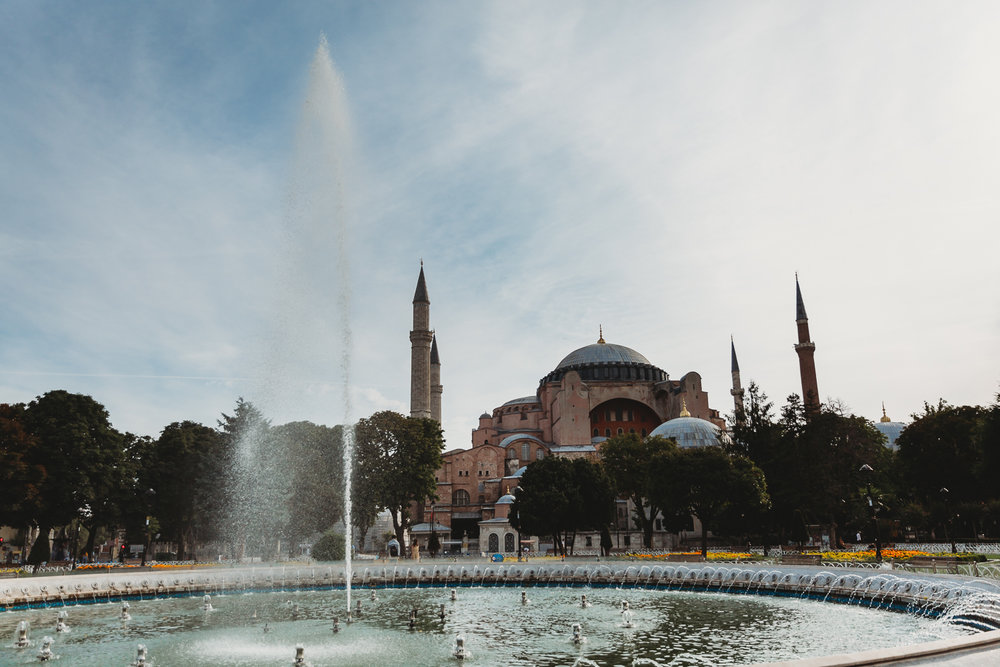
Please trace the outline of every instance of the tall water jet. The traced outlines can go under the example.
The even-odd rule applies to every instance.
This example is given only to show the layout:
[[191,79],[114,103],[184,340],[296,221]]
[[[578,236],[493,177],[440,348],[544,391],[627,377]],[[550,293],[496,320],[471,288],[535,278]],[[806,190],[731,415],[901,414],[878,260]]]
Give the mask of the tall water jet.
[[[293,213],[299,216],[302,224],[311,229],[323,230],[333,242],[327,247],[335,251],[336,312],[337,332],[340,342],[340,375],[343,436],[345,551],[345,582],[348,615],[351,611],[352,558],[352,480],[354,440],[351,395],[352,332],[351,325],[351,285],[347,234],[351,217],[348,202],[348,165],[351,160],[351,128],[344,83],[332,60],[325,35],[321,35],[310,69],[308,89],[301,120],[297,147],[296,184],[299,188],[299,200],[293,204]],[[330,258],[323,256],[321,261],[311,265],[328,265]],[[314,248],[299,248],[303,252],[317,252]],[[308,282],[314,286],[315,276],[309,276]]]
[[[342,424],[342,462],[348,598],[348,611],[350,603],[352,523],[350,519],[354,437],[352,425],[351,384],[352,379],[351,272],[348,247],[351,213],[352,133],[343,82],[331,59],[325,36],[321,36],[311,62],[289,170],[284,222],[274,259],[268,315],[268,330],[263,335],[262,348],[249,375],[259,380],[250,394],[254,403],[232,418],[227,417],[228,432],[236,433],[232,488],[227,526],[239,560],[254,556],[268,561],[283,552],[278,537],[297,537],[286,530],[293,525],[286,496],[306,462],[299,457],[286,455],[288,447],[313,447],[308,451],[322,458],[327,449],[320,450],[306,437],[304,443],[281,440],[290,432],[273,428],[263,414],[275,415],[290,423],[308,420],[318,424]],[[329,488],[338,489],[340,480],[330,479]]]

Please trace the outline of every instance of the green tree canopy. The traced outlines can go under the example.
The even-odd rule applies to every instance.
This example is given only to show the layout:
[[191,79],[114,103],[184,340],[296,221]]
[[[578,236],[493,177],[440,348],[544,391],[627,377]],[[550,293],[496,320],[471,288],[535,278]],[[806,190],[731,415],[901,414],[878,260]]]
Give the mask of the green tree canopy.
[[660,509],[651,499],[651,492],[654,482],[653,474],[649,462],[658,455],[671,453],[677,450],[677,444],[672,440],[654,436],[643,439],[634,433],[610,438],[601,445],[600,452],[601,464],[614,485],[616,493],[631,500],[635,511],[635,518],[643,532],[643,545],[649,549],[652,545],[652,537],[655,519]]
[[727,514],[741,513],[753,508],[764,506],[769,502],[763,472],[747,459],[729,454],[720,446],[708,446],[683,449],[659,455],[652,461],[656,482],[652,490],[654,503],[675,513],[686,512],[698,517],[702,525],[701,546],[702,555],[707,555],[707,533],[710,528],[717,527]]
[[102,502],[131,481],[127,476],[123,436],[111,426],[107,412],[103,406],[89,396],[56,389],[38,397],[28,405],[25,414],[27,430],[38,444],[29,450],[29,466],[45,468],[45,476],[39,486],[37,500],[30,512],[30,519],[39,529],[39,536],[28,559],[31,564],[50,560],[48,534],[52,527],[67,524],[78,518],[93,517],[94,522],[104,524],[114,521],[123,508]]
[[[432,419],[406,417],[393,411],[382,411],[359,421],[355,427],[355,474],[352,479],[352,485],[359,490],[353,497],[355,508],[364,515],[384,509],[390,510],[397,540],[403,544],[403,531],[410,524],[409,509],[411,503],[422,504],[427,500],[436,498],[437,481],[436,474],[441,465],[444,442],[440,424]],[[357,506],[364,501],[368,506]]]

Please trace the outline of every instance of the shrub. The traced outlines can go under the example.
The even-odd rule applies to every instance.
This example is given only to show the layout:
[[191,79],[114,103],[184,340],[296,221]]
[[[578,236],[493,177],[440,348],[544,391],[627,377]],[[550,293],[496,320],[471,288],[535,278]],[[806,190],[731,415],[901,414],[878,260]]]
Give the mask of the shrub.
[[311,555],[315,560],[322,561],[337,561],[345,559],[345,539],[343,535],[330,530],[325,533],[321,538],[314,543],[311,550]]

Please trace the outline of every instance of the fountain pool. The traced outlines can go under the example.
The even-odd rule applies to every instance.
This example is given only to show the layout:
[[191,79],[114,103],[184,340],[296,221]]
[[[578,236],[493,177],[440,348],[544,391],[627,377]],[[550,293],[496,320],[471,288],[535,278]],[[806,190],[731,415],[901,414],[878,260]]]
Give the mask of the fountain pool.
[[[618,587],[538,586],[458,586],[452,602],[452,586],[434,585],[419,588],[379,587],[376,601],[360,594],[361,612],[350,625],[345,620],[346,590],[233,591],[213,594],[207,611],[202,591],[131,601],[129,621],[120,619],[120,602],[112,599],[68,606],[17,610],[0,614],[0,664],[34,664],[43,635],[54,635],[59,611],[67,610],[71,633],[59,633],[52,649],[65,665],[125,665],[135,658],[138,643],[145,645],[153,665],[292,665],[298,644],[304,647],[305,660],[311,665],[438,665],[458,662],[453,655],[457,635],[463,635],[470,665],[570,665],[582,658],[580,664],[623,665],[639,659],[656,661],[644,664],[699,665],[765,662],[904,645],[960,636],[971,631],[959,626],[910,614],[889,613],[856,605],[824,604],[801,598]],[[11,647],[21,620],[30,623],[32,647],[19,650]],[[585,642],[573,643],[573,624],[580,623]],[[628,601],[629,623],[623,623],[622,603]],[[530,592],[531,606],[520,603],[524,589]],[[407,628],[412,610],[417,610],[413,631]],[[332,632],[333,617],[340,617],[340,632]],[[580,607],[581,591],[586,591],[589,607]]]

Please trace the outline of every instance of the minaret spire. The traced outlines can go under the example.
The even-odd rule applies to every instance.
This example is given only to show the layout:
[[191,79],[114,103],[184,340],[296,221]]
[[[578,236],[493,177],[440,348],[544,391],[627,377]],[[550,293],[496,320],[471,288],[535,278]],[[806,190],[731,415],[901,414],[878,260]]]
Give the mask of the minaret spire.
[[730,392],[734,399],[734,416],[737,423],[742,423],[745,409],[743,398],[744,396],[744,391],[741,385],[740,375],[740,371],[732,335],[731,336],[731,362],[732,388]]
[[430,357],[430,417],[441,423],[441,412],[443,387],[441,384],[441,365],[436,338],[436,333],[432,337]]
[[798,343],[793,346],[799,357],[800,375],[803,397],[803,404],[807,413],[818,412],[820,405],[814,359],[815,343],[810,340],[808,321],[802,297],[797,274],[796,272],[796,318],[798,337]]
[[410,333],[411,349],[411,386],[410,417],[431,418],[431,352],[434,333],[430,329],[430,303],[427,291],[422,261],[413,300],[413,328]]

